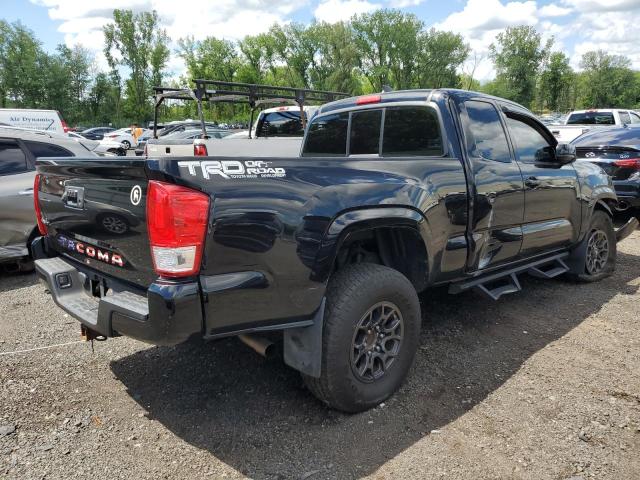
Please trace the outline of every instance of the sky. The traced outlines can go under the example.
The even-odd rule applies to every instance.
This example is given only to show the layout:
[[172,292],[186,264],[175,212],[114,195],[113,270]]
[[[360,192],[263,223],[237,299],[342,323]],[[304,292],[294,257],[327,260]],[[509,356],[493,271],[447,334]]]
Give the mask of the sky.
[[[177,39],[191,35],[198,39],[210,36],[234,40],[265,31],[275,23],[323,21],[332,22],[349,19],[353,14],[371,12],[380,8],[396,8],[416,15],[429,27],[461,33],[474,52],[463,70],[468,71],[476,64],[475,77],[484,81],[494,78],[495,73],[488,57],[488,48],[498,33],[508,26],[532,25],[546,38],[554,36],[554,51],[565,51],[574,67],[579,68],[580,55],[590,50],[603,49],[609,53],[625,55],[631,59],[634,68],[640,68],[640,0],[529,0],[525,1],[487,0],[281,0],[112,0],[1,0],[0,18],[12,22],[18,20],[34,31],[46,50],[53,51],[58,44],[81,45],[95,53],[98,68],[106,69],[106,62],[102,53],[104,42],[102,27],[110,21],[113,8],[126,8],[138,11],[155,9],[160,15],[162,25],[170,36],[175,51]],[[176,77],[184,73],[184,65],[177,55],[172,55],[168,69],[169,77]]]

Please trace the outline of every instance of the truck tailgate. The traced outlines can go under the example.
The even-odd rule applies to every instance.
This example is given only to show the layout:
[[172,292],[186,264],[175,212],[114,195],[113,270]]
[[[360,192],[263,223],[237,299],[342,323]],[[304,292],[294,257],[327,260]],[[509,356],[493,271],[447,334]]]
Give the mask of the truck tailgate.
[[63,256],[78,261],[95,270],[144,287],[148,286],[157,276],[153,270],[146,225],[146,194],[148,181],[143,160],[61,159],[50,160],[42,159],[38,160],[39,184],[39,201],[53,247]]

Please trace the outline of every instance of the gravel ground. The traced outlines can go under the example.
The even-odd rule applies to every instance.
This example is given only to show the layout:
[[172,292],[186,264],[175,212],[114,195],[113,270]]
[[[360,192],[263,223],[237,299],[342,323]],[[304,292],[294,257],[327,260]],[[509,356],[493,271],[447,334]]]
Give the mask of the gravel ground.
[[266,361],[233,338],[213,344],[188,344],[170,348],[149,346],[123,337],[95,344],[79,343],[20,354],[4,353],[79,340],[79,324],[56,308],[32,274],[0,275],[0,478],[31,479],[105,478],[109,479],[214,478],[324,479],[329,478],[391,478],[640,479],[640,231],[620,244],[617,274],[599,284],[581,285],[522,277],[524,290],[495,303],[472,292],[450,297],[444,291],[430,291],[423,297],[424,322],[418,359],[404,388],[384,405],[362,414],[348,416],[322,407],[303,387],[298,375],[277,361]]

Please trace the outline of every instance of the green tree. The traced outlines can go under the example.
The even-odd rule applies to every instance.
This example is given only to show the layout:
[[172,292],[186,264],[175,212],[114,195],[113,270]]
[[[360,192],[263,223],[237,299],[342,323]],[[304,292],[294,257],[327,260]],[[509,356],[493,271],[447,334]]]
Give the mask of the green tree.
[[101,125],[110,125],[108,124],[120,125],[121,109],[121,86],[120,79],[118,75],[99,72],[96,76],[89,90],[87,98],[87,104],[91,121]]
[[349,24],[342,22],[331,24],[322,22],[311,26],[318,41],[318,55],[310,72],[311,82],[314,88],[325,90],[351,93],[356,94],[362,93],[362,81],[361,74],[358,69],[360,56],[354,40],[354,34]]
[[627,57],[616,55],[610,55],[601,50],[584,53],[580,65],[583,70],[579,100],[582,106],[589,108],[605,108],[622,107],[627,108],[635,103],[636,97],[636,84],[634,72],[630,69],[631,63]]
[[2,55],[0,59],[0,67],[3,96],[2,105],[9,104],[20,107],[39,108],[45,106],[45,77],[47,57],[34,33],[19,22],[8,24],[3,21],[0,26],[0,48]]
[[517,27],[508,27],[505,31],[498,34],[497,43],[490,45],[490,56],[494,62],[500,84],[504,89],[509,98],[528,107],[532,104],[535,94],[537,75],[542,64],[547,56],[552,45],[553,39],[548,40],[543,46],[541,36],[532,26],[519,26]]
[[445,87],[456,88],[461,86],[458,71],[469,55],[469,47],[464,41],[461,35],[448,32],[443,32],[432,29],[419,35],[420,48],[416,66],[417,76],[415,86],[422,88],[441,88]]
[[178,41],[179,49],[179,54],[184,60],[191,78],[198,78],[213,79],[225,81],[233,81],[240,65],[234,42],[218,39],[214,37],[208,37],[201,41],[195,41],[192,36]]
[[288,83],[292,86],[312,88],[311,73],[316,67],[316,59],[319,49],[319,31],[312,26],[308,27],[298,23],[293,23],[284,26],[276,25],[271,27],[269,34],[273,39],[272,43],[276,60],[285,66]]
[[142,122],[151,118],[151,86],[161,83],[163,71],[166,65],[170,53],[167,45],[169,41],[165,30],[159,28],[159,18],[156,11],[148,12],[142,12],[135,14],[130,10],[121,10],[115,9],[113,13],[114,23],[104,26],[105,44],[104,53],[110,67],[115,72],[120,65],[128,68],[130,76],[125,85],[127,113],[134,119]]
[[273,37],[268,34],[261,34],[254,36],[247,36],[237,44],[241,54],[241,65],[238,71],[238,80],[243,82],[254,83],[261,83],[265,81],[265,77],[268,71],[274,69],[275,49]]
[[538,93],[539,105],[542,109],[548,109],[552,111],[566,111],[572,109],[574,105],[573,100],[573,92],[575,88],[576,77],[569,63],[569,58],[563,53],[559,52],[555,52],[550,55],[541,72],[540,77]]
[[424,25],[415,15],[403,13],[397,10],[382,9],[373,13],[354,16],[352,20],[356,46],[361,57],[361,69],[376,90],[380,91],[385,84],[389,84],[397,89],[411,88],[417,67],[417,62],[420,49],[419,37]]

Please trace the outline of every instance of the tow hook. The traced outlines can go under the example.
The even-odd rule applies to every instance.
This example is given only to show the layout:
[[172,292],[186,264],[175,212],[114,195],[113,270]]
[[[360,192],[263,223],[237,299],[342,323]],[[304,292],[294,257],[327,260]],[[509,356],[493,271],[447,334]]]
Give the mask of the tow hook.
[[82,324],[81,325],[81,339],[84,341],[106,341],[107,337],[98,333]]

